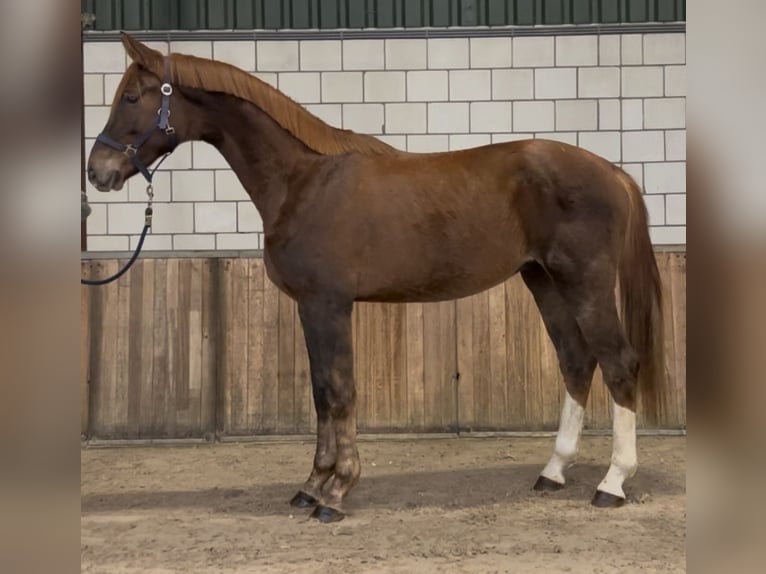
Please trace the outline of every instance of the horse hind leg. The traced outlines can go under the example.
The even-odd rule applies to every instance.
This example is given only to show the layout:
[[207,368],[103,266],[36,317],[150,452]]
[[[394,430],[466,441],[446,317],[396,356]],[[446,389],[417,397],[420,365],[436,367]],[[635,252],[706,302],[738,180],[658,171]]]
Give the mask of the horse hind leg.
[[566,386],[566,392],[553,454],[534,485],[535,491],[553,491],[561,489],[565,483],[564,471],[572,465],[577,455],[584,418],[585,409],[596,365],[596,359],[592,354],[566,302],[558,292],[551,278],[539,264],[533,263],[524,267],[521,272],[523,280],[532,293],[540,312],[548,334],[556,350],[560,367]]
[[567,302],[589,348],[597,360],[613,402],[613,445],[610,468],[599,485],[592,501],[597,507],[618,507],[626,502],[622,483],[634,475],[637,469],[636,438],[636,392],[638,368],[638,356],[625,337],[620,322],[615,299],[616,265],[606,256],[578,258],[571,253],[566,257],[546,262],[546,266],[562,296]]

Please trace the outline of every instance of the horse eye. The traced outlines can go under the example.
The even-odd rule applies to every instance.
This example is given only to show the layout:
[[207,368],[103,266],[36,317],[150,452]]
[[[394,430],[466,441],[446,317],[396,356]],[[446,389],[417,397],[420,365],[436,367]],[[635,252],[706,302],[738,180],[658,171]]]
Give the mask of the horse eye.
[[139,95],[126,93],[125,95],[124,93],[124,99],[128,102],[132,104],[138,102],[139,98],[138,96]]

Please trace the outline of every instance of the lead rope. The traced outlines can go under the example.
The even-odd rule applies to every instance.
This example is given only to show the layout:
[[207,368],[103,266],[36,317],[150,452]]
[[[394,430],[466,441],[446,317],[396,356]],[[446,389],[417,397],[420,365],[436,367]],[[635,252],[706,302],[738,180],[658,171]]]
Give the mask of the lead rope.
[[[141,251],[147,234],[152,225],[154,191],[151,182],[146,189],[148,199],[145,211],[145,219],[144,226],[139,239],[137,247],[127,264],[119,271],[110,277],[104,279],[94,280],[80,278],[82,285],[96,286],[108,284],[120,278],[136,261]],[[152,177],[154,172],[159,167],[159,163],[152,172]]]

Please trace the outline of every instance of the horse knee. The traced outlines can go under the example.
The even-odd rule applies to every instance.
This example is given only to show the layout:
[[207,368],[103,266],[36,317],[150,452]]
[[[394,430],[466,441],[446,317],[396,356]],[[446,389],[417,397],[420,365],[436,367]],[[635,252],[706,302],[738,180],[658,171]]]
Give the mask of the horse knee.
[[331,389],[328,393],[328,400],[330,412],[334,419],[346,419],[351,413],[355,403],[356,395],[356,391],[353,385],[344,385]]

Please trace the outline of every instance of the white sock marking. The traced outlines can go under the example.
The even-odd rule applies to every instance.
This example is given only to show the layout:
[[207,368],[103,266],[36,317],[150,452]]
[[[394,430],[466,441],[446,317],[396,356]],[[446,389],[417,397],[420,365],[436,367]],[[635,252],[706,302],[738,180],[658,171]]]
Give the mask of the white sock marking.
[[636,417],[635,412],[620,406],[613,402],[613,448],[610,466],[606,475],[598,487],[598,490],[606,492],[622,498],[626,498],[622,486],[625,480],[632,477],[637,469],[636,436]]
[[565,483],[563,472],[573,463],[577,454],[579,441],[584,419],[584,408],[567,393],[562,409],[559,428],[556,439],[554,453],[546,466],[540,474],[545,477],[561,484]]

